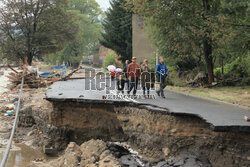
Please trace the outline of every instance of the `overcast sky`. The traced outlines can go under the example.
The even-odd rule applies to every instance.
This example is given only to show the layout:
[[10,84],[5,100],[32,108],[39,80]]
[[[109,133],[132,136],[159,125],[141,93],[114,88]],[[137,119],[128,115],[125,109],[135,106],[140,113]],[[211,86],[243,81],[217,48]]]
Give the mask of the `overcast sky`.
[[109,8],[110,6],[109,0],[96,0],[97,4],[98,2],[100,6],[103,10],[107,10],[108,6]]

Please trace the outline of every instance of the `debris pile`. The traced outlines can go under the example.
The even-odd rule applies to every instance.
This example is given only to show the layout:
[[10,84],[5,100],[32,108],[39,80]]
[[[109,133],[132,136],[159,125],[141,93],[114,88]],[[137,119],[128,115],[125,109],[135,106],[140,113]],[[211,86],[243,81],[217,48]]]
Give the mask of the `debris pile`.
[[37,71],[33,68],[29,66],[25,68],[24,69],[23,71],[19,72],[9,66],[9,68],[14,72],[10,72],[8,76],[7,76],[9,79],[11,83],[8,85],[8,89],[13,90],[20,89],[22,78],[23,76],[24,78],[24,87],[23,85],[24,90],[28,90],[34,88],[39,88],[46,87],[51,84],[57,81],[66,80],[70,78],[75,72],[79,70],[79,68],[72,71],[72,72],[65,76],[64,74],[59,74],[55,75],[55,73],[51,72],[44,78],[43,76],[39,75]]
[[32,73],[26,74],[26,75],[21,72],[16,73],[12,72],[7,76],[10,80],[11,84],[8,85],[8,88],[11,90],[15,89],[19,89],[22,80],[22,76],[24,76],[24,88],[26,89],[33,88],[37,88],[44,87],[48,84],[47,83],[43,78],[39,77]]
[[53,160],[49,162],[43,161],[44,162],[38,161],[33,162],[29,167],[51,167],[49,166],[58,167],[74,167],[78,166],[83,167],[211,167],[210,163],[206,157],[199,153],[183,153],[177,158],[173,160],[168,161],[162,160],[155,162],[151,162],[143,159],[139,156],[132,153],[134,152],[131,148],[127,149],[122,143],[105,142],[101,140],[93,140],[93,139],[84,143],[80,146],[73,142],[70,143],[62,156],[57,159]]

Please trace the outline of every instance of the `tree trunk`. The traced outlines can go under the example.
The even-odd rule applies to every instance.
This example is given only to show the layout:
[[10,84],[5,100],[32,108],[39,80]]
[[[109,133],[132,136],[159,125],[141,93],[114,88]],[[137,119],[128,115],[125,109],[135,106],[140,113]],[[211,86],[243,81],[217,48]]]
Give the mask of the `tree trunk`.
[[[213,81],[214,83],[214,74],[213,70],[214,64],[212,54],[212,40],[210,39],[210,34],[211,32],[209,28],[208,27],[206,31],[209,35],[207,36],[206,36],[203,43],[205,59],[208,73],[208,83],[211,84],[212,84]],[[210,8],[209,0],[203,0],[204,13],[203,18],[205,21],[208,19],[206,18],[209,12]]]
[[28,53],[27,58],[28,58],[27,61],[29,66],[31,66],[32,65],[33,55],[32,53]]
[[206,64],[208,72],[208,83],[211,84],[212,84],[213,81],[214,83],[214,78],[213,65],[212,49],[211,43],[208,42],[208,40],[204,40],[204,51]]
[[28,33],[27,36],[27,62],[30,67],[32,64],[33,55],[31,51],[32,50],[31,46],[31,42],[30,33]]
[[222,57],[221,64],[222,75],[224,75],[224,62]]

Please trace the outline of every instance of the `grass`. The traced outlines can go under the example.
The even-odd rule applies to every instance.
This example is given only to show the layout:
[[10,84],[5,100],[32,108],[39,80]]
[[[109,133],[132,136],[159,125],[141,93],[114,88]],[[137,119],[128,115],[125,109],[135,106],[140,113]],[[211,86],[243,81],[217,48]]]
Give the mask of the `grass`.
[[245,106],[250,108],[250,86],[244,86],[228,87],[224,87],[208,88],[196,87],[198,88],[186,87],[168,86],[167,88],[170,90],[181,92],[198,96],[203,97],[210,98],[214,99],[231,103],[240,105]]

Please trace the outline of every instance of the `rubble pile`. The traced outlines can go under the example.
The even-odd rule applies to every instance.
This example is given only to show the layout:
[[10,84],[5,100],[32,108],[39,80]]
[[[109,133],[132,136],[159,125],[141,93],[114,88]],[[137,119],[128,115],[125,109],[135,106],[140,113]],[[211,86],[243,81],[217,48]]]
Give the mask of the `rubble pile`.
[[20,72],[16,71],[16,70],[9,66],[9,68],[14,72],[10,72],[7,77],[11,83],[8,85],[8,89],[12,90],[16,90],[20,89],[22,78],[24,75],[24,84],[23,88],[27,90],[29,89],[36,88],[41,88],[46,87],[57,81],[66,80],[70,79],[70,78],[73,74],[79,70],[79,68],[72,71],[72,72],[65,76],[61,74],[54,72],[50,72],[48,76],[45,78],[38,74],[37,73],[31,66],[30,70],[29,68],[23,68],[26,69]]
[[185,153],[180,155],[177,159],[169,161],[161,160],[157,162],[151,162],[144,160],[130,148],[124,147],[124,143],[120,143],[105,142],[101,140],[93,140],[93,139],[84,143],[80,146],[73,142],[70,143],[62,156],[57,159],[53,160],[49,162],[43,161],[45,162],[39,162],[35,161],[28,167],[47,167],[51,166],[56,167],[74,167],[78,166],[83,167],[191,167],[189,166],[196,167],[211,167],[210,162],[202,154],[198,153]]
[[[24,88],[37,88],[46,87],[48,83],[47,81],[40,77],[37,77],[35,74],[31,73],[24,75]],[[22,79],[23,74],[20,72],[21,73],[16,73],[12,72],[7,76],[10,80],[11,84],[8,85],[8,88],[12,90],[15,89],[19,89]]]

